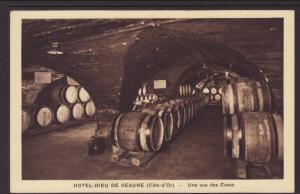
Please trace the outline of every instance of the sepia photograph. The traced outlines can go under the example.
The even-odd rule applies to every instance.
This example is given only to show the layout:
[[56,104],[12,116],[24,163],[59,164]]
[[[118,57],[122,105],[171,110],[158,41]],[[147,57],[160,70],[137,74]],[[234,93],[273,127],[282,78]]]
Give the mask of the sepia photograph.
[[282,192],[293,191],[294,163],[294,98],[294,50],[293,11],[278,10],[274,11],[220,11],[99,11],[15,11],[11,13],[11,69],[11,87],[15,92],[10,94],[16,99],[11,110],[14,120],[11,124],[11,179],[11,189],[17,192],[154,192],[256,192],[265,191]]

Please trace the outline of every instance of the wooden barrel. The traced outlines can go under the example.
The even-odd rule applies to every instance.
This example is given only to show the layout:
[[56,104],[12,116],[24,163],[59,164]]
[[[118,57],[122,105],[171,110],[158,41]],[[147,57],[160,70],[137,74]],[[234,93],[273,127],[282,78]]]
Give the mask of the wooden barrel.
[[218,89],[216,87],[212,86],[211,88],[210,86],[210,94],[212,94],[213,95],[217,93]]
[[156,115],[160,117],[162,121],[164,130],[164,142],[169,142],[172,137],[173,133],[173,118],[171,112],[167,111],[165,107],[156,107],[158,106],[150,108],[145,108],[141,110],[141,112],[153,115]]
[[79,86],[77,90],[78,90],[78,95],[77,93],[78,98],[78,102],[79,101],[83,103],[85,103],[89,101],[90,100],[90,96],[88,92],[86,91],[84,87],[80,86]]
[[215,94],[213,98],[214,98],[215,101],[221,101],[222,99],[222,95],[218,93],[216,94]]
[[242,113],[230,115],[225,116],[224,121],[224,147],[225,155],[233,158],[240,159],[250,162],[257,163],[266,163],[283,160],[283,122],[280,115],[263,112],[245,112]]
[[63,104],[56,103],[54,104],[50,104],[49,106],[52,110],[52,111],[54,114],[54,118],[57,123],[63,123],[67,122],[70,118],[70,113],[71,115],[69,107]]
[[85,112],[83,104],[82,104],[78,102],[78,103],[73,104],[71,108],[71,114],[73,119],[78,120],[82,119],[84,116],[84,112]]
[[200,102],[199,98],[195,97],[192,97],[191,100],[193,101],[194,105],[194,116],[200,109]]
[[76,86],[70,85],[60,84],[56,84],[51,87],[49,92],[50,100],[53,102],[67,104],[72,104],[76,102],[77,101],[77,97],[78,95]]
[[180,114],[180,130],[181,130],[186,126],[187,122],[187,115],[188,117],[187,113],[188,113],[182,99],[173,99],[175,100],[171,100],[170,103],[177,106],[178,109]]
[[240,78],[236,80],[225,86],[224,91],[222,103],[223,105],[223,114],[232,114],[240,112],[254,112],[271,111],[271,94],[269,86],[266,82],[261,82],[250,80],[246,78]]
[[130,112],[123,114],[121,114],[115,118],[112,124],[111,133],[112,141],[114,145],[121,148],[125,150],[139,152],[147,152],[151,151],[154,152],[160,150],[163,142],[164,134],[164,130],[162,120],[158,116],[145,113],[139,111],[137,112]]
[[35,115],[35,120],[38,125],[38,126],[42,127],[46,127],[50,125],[53,121],[55,116],[54,117],[54,113],[51,107],[47,106],[42,106],[38,108]]
[[204,89],[203,87],[202,93],[206,94],[210,93],[210,90],[209,89],[205,87]]
[[34,122],[34,116],[36,109],[32,107],[22,107],[22,132],[23,132],[29,129],[33,126]]
[[87,102],[87,104],[86,102],[84,106],[85,108],[85,114],[89,117],[93,116],[94,115],[96,111],[96,107],[93,101],[91,100]]
[[185,98],[184,100],[184,104],[186,108],[187,112],[187,122],[189,122],[192,118],[194,113],[192,112],[194,112],[194,108],[193,103],[189,98]]
[[222,95],[223,93],[223,88],[221,86],[218,90],[218,93]]
[[159,110],[158,112],[158,116],[160,116],[162,120],[164,128],[164,141],[167,142],[171,141],[172,137],[173,139],[175,125],[174,124],[173,112],[171,111],[174,110],[170,107],[166,106],[162,104],[161,104],[154,106],[154,109]]
[[168,102],[167,102],[163,104],[164,106],[168,107],[171,113],[172,113],[173,121],[173,127],[174,135],[178,134],[180,130],[181,125],[180,121],[181,123],[180,118],[180,114],[179,110],[176,105],[172,104],[171,104]]

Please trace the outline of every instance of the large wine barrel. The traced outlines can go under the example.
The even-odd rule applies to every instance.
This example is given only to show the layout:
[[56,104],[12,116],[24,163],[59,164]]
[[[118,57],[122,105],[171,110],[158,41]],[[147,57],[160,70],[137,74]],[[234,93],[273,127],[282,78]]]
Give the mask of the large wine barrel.
[[71,110],[71,114],[73,119],[78,120],[82,119],[84,116],[84,106],[80,103],[76,103],[72,105]]
[[187,123],[192,119],[193,115],[193,110],[194,112],[193,108],[193,104],[189,98],[185,98],[184,100],[184,104],[186,108],[187,114]]
[[182,99],[173,99],[175,100],[170,100],[170,103],[176,105],[179,111],[180,115],[180,130],[184,128],[186,126],[187,122],[187,115],[188,117],[187,112],[186,107],[185,107]]
[[70,111],[69,107],[63,104],[59,104],[57,103],[55,104],[51,104],[50,106],[55,116],[55,121],[59,123],[63,123],[67,122],[70,118]]
[[173,127],[174,135],[178,134],[180,130],[181,124],[180,118],[180,114],[179,110],[176,105],[172,104],[171,104],[168,102],[167,102],[162,105],[168,107],[171,113],[172,113],[173,121]]
[[87,102],[84,107],[85,107],[85,114],[89,117],[93,116],[94,115],[96,111],[96,107],[93,101],[91,100]]
[[163,104],[159,104],[154,107],[154,109],[159,110],[158,112],[158,116],[160,116],[162,120],[164,127],[165,132],[164,133],[164,138],[165,142],[168,142],[172,140],[174,133],[174,128],[176,128],[174,121],[173,112],[173,107],[170,107]]
[[160,150],[163,142],[164,134],[164,130],[162,121],[159,116],[149,114],[138,111],[139,112],[130,112],[123,114],[121,114],[115,118],[112,124],[111,133],[112,141],[114,145],[123,149],[131,151],[140,152],[156,151]]
[[63,84],[54,84],[50,89],[49,93],[50,99],[53,102],[67,104],[72,104],[76,102],[77,101],[77,97],[78,95],[76,86]]
[[77,97],[78,95],[78,101],[83,102],[81,103],[85,103],[89,101],[90,100],[90,96],[88,92],[86,91],[84,87],[80,86],[77,88],[78,92]]
[[54,118],[54,114],[52,108],[48,106],[42,106],[38,108],[35,115],[35,120],[37,124],[41,127],[46,127],[53,123]]
[[267,163],[275,161],[282,161],[283,157],[283,122],[280,115],[263,112],[245,112],[242,113],[230,115],[225,116],[224,121],[224,147],[225,155],[230,157],[244,160],[249,162],[258,163]]
[[223,105],[223,114],[232,114],[240,112],[254,112],[271,111],[271,94],[269,86],[266,82],[261,82],[250,80],[246,78],[239,78],[227,85],[224,89],[223,100],[222,99]]
[[169,142],[171,139],[173,135],[173,118],[171,112],[170,113],[167,109],[166,111],[166,107],[156,107],[158,106],[150,108],[145,108],[141,110],[144,114],[145,113],[153,115],[156,115],[160,117],[162,121],[164,130],[164,140],[165,142]]

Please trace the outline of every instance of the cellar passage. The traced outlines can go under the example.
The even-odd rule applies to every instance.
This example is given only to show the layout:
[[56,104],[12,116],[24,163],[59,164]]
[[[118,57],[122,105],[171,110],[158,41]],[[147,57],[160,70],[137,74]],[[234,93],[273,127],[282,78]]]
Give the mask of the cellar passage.
[[[283,89],[283,20],[276,19],[130,19],[50,20],[22,20],[22,126],[23,135],[22,150],[23,179],[216,179],[249,178],[282,178],[282,155]],[[241,167],[240,162],[248,164],[248,169]],[[253,155],[249,156],[244,152],[249,149]],[[246,173],[235,174],[240,167],[241,171]],[[259,139],[267,138],[263,144]]]

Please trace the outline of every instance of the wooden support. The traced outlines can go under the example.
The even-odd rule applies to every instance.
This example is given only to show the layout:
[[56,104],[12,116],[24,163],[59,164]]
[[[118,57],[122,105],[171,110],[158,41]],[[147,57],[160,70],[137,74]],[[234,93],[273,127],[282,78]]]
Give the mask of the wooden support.
[[152,158],[156,156],[158,152],[132,152],[124,150],[115,146],[112,146],[112,153],[110,161],[117,164],[121,166],[132,167],[138,167],[145,168],[149,161],[150,162]]
[[247,178],[247,167],[248,163],[246,161],[240,160],[236,160],[235,163],[235,176],[238,178],[244,179]]

